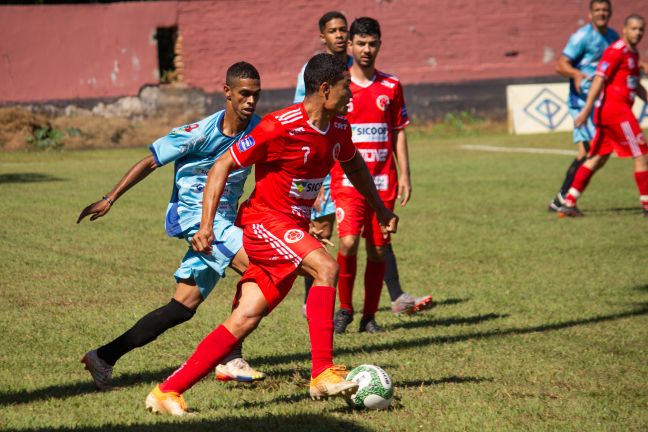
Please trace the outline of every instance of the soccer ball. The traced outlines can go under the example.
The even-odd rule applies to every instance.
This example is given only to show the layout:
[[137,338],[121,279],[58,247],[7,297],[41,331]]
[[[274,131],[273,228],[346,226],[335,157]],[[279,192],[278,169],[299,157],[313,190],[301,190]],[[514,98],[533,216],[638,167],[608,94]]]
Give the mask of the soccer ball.
[[359,386],[357,392],[351,396],[352,403],[355,408],[386,409],[390,406],[393,396],[393,388],[391,379],[387,373],[379,367],[372,365],[362,365],[355,368],[348,374],[347,379],[348,380],[357,382]]

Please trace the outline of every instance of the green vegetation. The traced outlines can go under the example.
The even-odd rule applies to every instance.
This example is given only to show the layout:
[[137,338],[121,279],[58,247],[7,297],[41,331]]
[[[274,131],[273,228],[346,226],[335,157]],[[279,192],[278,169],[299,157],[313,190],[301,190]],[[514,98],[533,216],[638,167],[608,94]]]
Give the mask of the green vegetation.
[[[162,169],[127,193],[104,219],[74,225],[80,210],[106,192],[135,161],[147,154],[147,149],[4,154],[0,163],[0,235],[3,247],[0,262],[0,365],[0,429],[4,430],[279,431],[514,431],[648,430],[648,339],[647,220],[641,217],[630,160],[611,159],[579,202],[586,218],[562,221],[544,210],[571,159],[566,155],[480,152],[461,149],[462,144],[570,149],[568,134],[519,137],[494,134],[435,139],[428,130],[411,130],[410,136],[414,194],[411,204],[398,212],[402,221],[394,242],[404,288],[416,295],[432,293],[439,305],[431,311],[404,319],[391,315],[386,293],[377,319],[389,332],[383,335],[359,335],[355,320],[349,333],[336,338],[336,361],[351,367],[366,363],[378,364],[391,374],[396,386],[396,402],[388,412],[351,411],[343,401],[312,402],[308,397],[309,355],[306,323],[300,312],[304,292],[300,280],[284,302],[247,341],[245,353],[251,363],[270,375],[266,381],[253,387],[218,383],[206,378],[186,394],[189,406],[198,412],[194,417],[177,420],[144,411],[145,394],[183,362],[203,336],[227,316],[236,280],[233,272],[217,287],[192,320],[167,332],[155,342],[124,357],[115,370],[114,391],[97,393],[79,361],[84,352],[117,336],[143,314],[167,302],[174,289],[173,273],[187,246],[163,233],[164,212],[171,189],[172,167]],[[361,305],[362,289],[356,285],[355,302]],[[362,263],[356,283],[362,281]]]

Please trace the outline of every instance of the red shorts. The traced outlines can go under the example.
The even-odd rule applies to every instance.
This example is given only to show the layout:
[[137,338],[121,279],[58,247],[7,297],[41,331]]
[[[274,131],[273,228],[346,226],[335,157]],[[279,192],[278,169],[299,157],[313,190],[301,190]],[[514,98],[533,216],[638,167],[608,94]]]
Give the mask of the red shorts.
[[633,115],[625,120],[617,123],[598,125],[594,136],[589,154],[589,156],[604,155],[608,155],[614,150],[618,157],[637,157],[648,153],[648,147],[640,125]]
[[308,233],[308,229],[299,228],[294,221],[288,220],[276,214],[269,214],[264,218],[260,219],[258,223],[252,223],[245,226],[243,234],[243,246],[249,258],[250,264],[238,284],[239,291],[244,282],[255,282],[260,288],[268,304],[268,313],[280,303],[290,290],[297,276],[297,268],[309,253],[323,246],[320,242]]
[[[369,243],[375,246],[386,246],[390,241],[389,235],[385,238],[380,228],[375,211],[369,205],[367,201],[363,197],[359,198],[351,195],[344,194],[342,195],[337,195],[335,203],[336,207],[336,217],[338,225],[338,236],[341,238],[350,235],[362,235]],[[383,201],[386,207],[391,210],[394,208],[395,200]]]

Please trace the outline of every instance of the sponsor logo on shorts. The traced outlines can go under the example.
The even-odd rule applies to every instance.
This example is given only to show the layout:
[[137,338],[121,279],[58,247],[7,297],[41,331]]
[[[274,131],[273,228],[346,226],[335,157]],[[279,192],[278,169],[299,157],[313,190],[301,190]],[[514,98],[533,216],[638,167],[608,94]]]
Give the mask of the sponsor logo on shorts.
[[248,136],[243,138],[237,142],[237,146],[240,152],[244,152],[255,145],[255,141],[253,137],[252,136]]
[[339,224],[343,221],[345,216],[345,212],[343,208],[339,207],[337,207],[336,210],[336,219],[338,224]]
[[317,196],[324,180],[324,176],[323,178],[309,179],[293,179],[290,191],[288,196],[300,199],[315,199]]
[[363,158],[365,162],[375,163],[376,162],[384,162],[387,160],[389,153],[389,149],[358,149]]
[[336,143],[333,147],[332,154],[333,154],[333,158],[336,162],[338,159],[341,147],[341,145],[340,143]]
[[295,243],[301,240],[304,236],[304,232],[298,229],[291,229],[286,232],[284,236],[284,240],[288,243]]
[[382,142],[388,142],[388,125],[385,123],[361,123],[352,125],[352,141],[355,143]]
[[192,185],[192,189],[197,193],[202,193],[204,189],[205,185],[202,183],[196,183]]
[[386,95],[379,95],[376,100],[376,104],[379,109],[383,111],[385,111],[390,102],[389,97]]
[[209,171],[209,169],[197,167],[193,169],[193,174],[198,176],[199,175],[208,175]]

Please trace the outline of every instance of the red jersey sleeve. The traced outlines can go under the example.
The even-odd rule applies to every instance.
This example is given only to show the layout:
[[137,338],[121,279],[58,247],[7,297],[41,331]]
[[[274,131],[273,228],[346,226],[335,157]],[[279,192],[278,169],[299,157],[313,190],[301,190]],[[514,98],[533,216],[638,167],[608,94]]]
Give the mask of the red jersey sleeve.
[[603,77],[607,81],[611,78],[618,69],[621,64],[623,59],[623,55],[621,50],[613,48],[612,46],[605,50],[600,61],[596,70],[595,75]]
[[357,150],[355,146],[352,141],[352,134],[351,127],[345,119],[346,127],[342,132],[341,136],[340,149],[339,153],[337,157],[338,161],[345,162],[350,161],[354,157]]
[[396,82],[395,90],[394,99],[389,106],[392,128],[396,130],[401,129],[407,126],[410,121],[408,116],[404,98],[403,90],[400,82]]
[[277,159],[280,153],[280,147],[277,142],[280,135],[283,129],[276,121],[269,117],[265,117],[253,130],[250,134],[246,135],[230,147],[229,151],[236,164],[241,167],[247,167],[261,161],[265,161],[269,162]]

